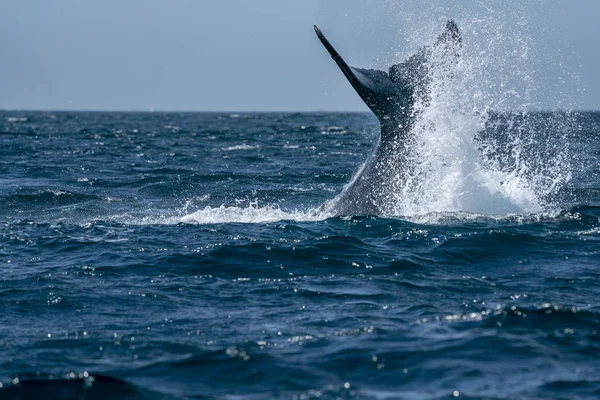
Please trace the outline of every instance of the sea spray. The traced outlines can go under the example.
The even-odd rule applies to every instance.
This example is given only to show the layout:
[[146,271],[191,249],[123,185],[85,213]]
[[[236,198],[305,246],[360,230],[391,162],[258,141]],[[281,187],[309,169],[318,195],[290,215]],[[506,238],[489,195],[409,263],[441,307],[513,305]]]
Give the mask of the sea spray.
[[[429,72],[428,97],[415,97],[414,113],[418,116],[410,136],[408,156],[398,160],[395,177],[381,192],[380,202],[385,215],[407,217],[439,212],[468,212],[492,215],[539,213],[554,206],[554,196],[572,177],[568,144],[573,118],[569,113],[545,114],[533,111],[536,107],[534,95],[537,89],[535,75],[537,59],[526,16],[501,15],[491,6],[459,13],[458,24],[464,39],[458,62],[449,62],[452,58],[443,47],[434,47],[427,67]],[[423,23],[421,18],[405,19],[406,31],[413,31],[420,40],[432,24]],[[436,14],[451,15],[450,9]],[[423,41],[432,43],[434,36]]]

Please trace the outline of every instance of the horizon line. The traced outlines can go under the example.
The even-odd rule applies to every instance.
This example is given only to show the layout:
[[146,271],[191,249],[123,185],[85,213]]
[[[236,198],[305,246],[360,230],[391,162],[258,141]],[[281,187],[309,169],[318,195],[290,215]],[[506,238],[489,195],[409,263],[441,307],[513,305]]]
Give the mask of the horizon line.
[[[305,113],[372,113],[369,109],[334,110],[328,109],[304,110],[218,110],[170,109],[70,109],[16,108],[0,108],[0,112],[57,112],[62,113],[66,112],[112,113],[203,113],[226,114],[235,114],[244,113],[248,114],[267,113],[282,113],[286,114]],[[577,108],[571,109],[566,109],[557,108],[553,109],[530,109],[525,111],[532,112],[580,112],[584,113],[591,112],[600,112],[600,109]],[[510,112],[523,111],[522,110],[492,110],[492,112]]]
[[105,113],[112,112],[116,113],[120,112],[125,113],[223,113],[307,113],[333,113],[337,112],[342,113],[370,113],[371,111],[367,109],[356,109],[344,110],[326,109],[304,110],[208,110],[186,109],[68,109],[59,109],[27,108],[0,108],[0,112],[94,112]]

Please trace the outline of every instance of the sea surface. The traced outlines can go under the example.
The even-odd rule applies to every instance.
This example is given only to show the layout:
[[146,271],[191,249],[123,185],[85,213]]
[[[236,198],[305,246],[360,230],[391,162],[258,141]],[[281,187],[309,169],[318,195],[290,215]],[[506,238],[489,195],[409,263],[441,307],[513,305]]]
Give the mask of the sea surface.
[[[520,133],[532,138],[530,144],[568,141],[568,169],[558,188],[542,192],[541,208],[505,213],[485,212],[486,201],[461,192],[480,208],[475,212],[439,209],[424,214],[329,217],[323,204],[336,197],[371,150],[379,128],[369,113],[324,113],[284,114],[24,112],[0,111],[0,399],[446,399],[583,399],[600,397],[600,113],[578,113],[568,136],[530,124]],[[447,188],[441,186],[427,196],[448,196]],[[504,153],[527,157],[505,143]],[[562,114],[537,116],[561,120]],[[501,128],[486,133],[502,137]]]

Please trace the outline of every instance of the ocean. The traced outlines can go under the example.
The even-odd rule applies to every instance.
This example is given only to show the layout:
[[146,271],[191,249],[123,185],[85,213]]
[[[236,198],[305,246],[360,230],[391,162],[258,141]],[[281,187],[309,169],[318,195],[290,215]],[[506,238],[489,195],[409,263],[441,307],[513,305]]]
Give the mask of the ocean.
[[0,111],[0,399],[397,399],[514,399],[586,399],[600,396],[600,113],[533,113],[526,115],[496,114],[469,141],[447,135],[419,142],[419,168],[411,170],[410,183],[390,184],[386,215],[330,216],[326,209],[367,157],[378,133],[377,119],[367,113],[151,113]]

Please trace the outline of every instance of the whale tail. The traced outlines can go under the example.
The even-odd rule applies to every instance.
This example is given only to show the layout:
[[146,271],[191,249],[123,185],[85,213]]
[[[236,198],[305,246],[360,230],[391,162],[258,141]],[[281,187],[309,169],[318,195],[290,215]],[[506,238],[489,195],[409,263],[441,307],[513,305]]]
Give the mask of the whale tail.
[[433,50],[440,49],[452,59],[457,59],[462,42],[458,27],[454,21],[448,21],[444,32],[438,37],[433,46],[426,46],[402,63],[391,66],[388,72],[379,70],[358,68],[349,66],[331,44],[320,29],[315,25],[314,27],[316,34],[353,87],[365,103],[379,119],[382,125],[389,125],[393,129],[382,129],[382,132],[397,132],[396,127],[407,127],[414,116],[412,106],[417,97],[427,101],[427,88],[429,84],[429,63]]

